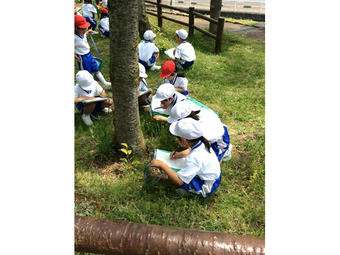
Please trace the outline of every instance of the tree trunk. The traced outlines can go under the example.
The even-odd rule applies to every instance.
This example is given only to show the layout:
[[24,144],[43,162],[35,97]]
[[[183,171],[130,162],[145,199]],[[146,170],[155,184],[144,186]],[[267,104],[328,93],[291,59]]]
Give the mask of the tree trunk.
[[75,216],[75,251],[89,252],[99,254],[121,255],[125,254],[142,255],[176,254],[179,255],[206,255],[210,254],[219,255],[265,255],[265,240],[249,236],[238,236],[226,233],[204,231],[171,227],[119,221],[115,221],[85,217]]
[[[210,0],[210,17],[217,20],[220,16],[222,4],[222,0]],[[212,23],[210,23],[209,26],[209,32],[216,34],[217,30],[217,25]]]
[[143,35],[146,30],[150,30],[151,29],[151,25],[150,24],[147,16],[146,13],[145,1],[143,0],[138,0],[139,4],[139,10],[138,21],[138,25],[139,35],[140,39],[143,39]]
[[112,91],[115,111],[114,112],[114,137],[113,141],[117,149],[120,148],[122,143],[126,143],[132,148],[134,152],[139,154],[144,153],[145,145],[140,123],[137,96],[138,66],[137,41],[138,11],[138,4],[139,0],[116,0],[112,1],[108,1],[110,29],[110,77],[112,85]]

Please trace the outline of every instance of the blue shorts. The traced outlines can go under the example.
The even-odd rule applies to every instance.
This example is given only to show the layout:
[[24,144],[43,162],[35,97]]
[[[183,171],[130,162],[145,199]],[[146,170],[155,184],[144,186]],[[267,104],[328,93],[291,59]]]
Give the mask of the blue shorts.
[[189,61],[191,62],[186,61],[186,62],[182,64],[180,63],[183,68],[187,68],[194,64],[194,61]]
[[[104,108],[102,104],[103,104],[103,101],[98,101],[100,102],[96,102],[96,105],[94,111],[91,113],[97,113],[99,112]],[[82,113],[80,114],[83,114],[84,104],[81,102],[80,102],[76,104],[76,108]]]
[[227,128],[224,124],[224,133],[222,137],[222,141],[218,141],[221,143],[218,145],[218,142],[215,142],[211,144],[211,147],[215,153],[218,159],[219,162],[223,157],[227,150],[228,150],[230,142],[230,139]]
[[220,174],[219,178],[215,180],[215,181],[212,186],[210,192],[205,194],[205,196],[203,196],[202,191],[202,187],[205,183],[205,181],[200,179],[198,176],[196,176],[192,179],[190,183],[188,184],[185,183],[178,187],[179,189],[183,189],[189,192],[194,195],[200,196],[205,198],[209,196],[217,190],[220,185],[222,174]]
[[188,96],[189,93],[188,90],[183,91],[185,92],[179,92],[185,96]]
[[109,32],[104,30],[104,29],[100,24],[98,27],[102,34],[108,38],[109,38]]
[[149,59],[150,64],[151,63],[153,64],[150,66],[149,67],[148,63],[140,59],[139,58],[139,63],[141,63],[147,70],[149,69],[155,64],[156,60],[156,56],[155,55],[151,55],[153,56]]
[[84,55],[80,55],[82,61],[80,64],[78,61],[78,66],[80,70],[86,70],[90,73],[92,74],[99,71],[99,68],[91,52],[88,53]]
[[90,27],[93,31],[96,27],[97,25],[97,23],[96,19],[87,17],[85,17],[86,21],[90,23]]

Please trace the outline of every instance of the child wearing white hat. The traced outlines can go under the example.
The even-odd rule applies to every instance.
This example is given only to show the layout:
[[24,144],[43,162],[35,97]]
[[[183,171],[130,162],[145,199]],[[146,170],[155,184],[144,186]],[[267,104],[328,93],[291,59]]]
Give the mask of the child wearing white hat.
[[187,191],[191,193],[205,198],[217,190],[220,184],[222,176],[219,163],[213,152],[211,150],[210,145],[206,138],[204,137],[203,130],[200,123],[190,118],[189,118],[174,122],[169,126],[170,133],[177,137],[181,146],[186,148],[190,147],[190,153],[186,156],[185,165],[181,170],[177,172],[171,169],[167,164],[160,160],[151,160],[151,166],[160,168],[165,171],[171,181],[178,186],[179,189]]
[[[174,106],[171,110],[168,119],[168,123],[173,123],[176,121],[187,118],[191,118],[201,124],[203,130],[204,136],[209,142],[219,162],[220,160],[226,161],[230,159],[231,157],[232,144],[231,146],[228,130],[226,125],[222,123],[216,113],[209,109],[201,108],[199,109],[195,106],[186,101],[181,101]],[[190,151],[189,149],[179,152],[172,152],[170,156],[173,159],[186,157]]]
[[[152,89],[148,87],[146,80],[144,79],[148,77],[148,76],[146,73],[145,67],[142,64],[138,63],[139,67],[139,71],[138,86],[137,94],[139,95],[138,98],[139,104],[140,106],[145,105],[146,105],[146,101],[145,100],[151,95],[152,91]],[[145,93],[147,90],[149,93]],[[140,95],[144,93],[144,95]]]
[[87,30],[90,25],[84,17],[78,15],[74,15],[75,21],[74,47],[75,54],[75,58],[78,64],[80,70],[86,70],[91,74],[95,73],[97,77],[103,84],[105,88],[111,87],[111,83],[106,81],[99,69],[99,68],[90,50],[90,46],[87,40],[87,34],[94,32],[91,30]]
[[[185,96],[180,93],[176,91],[173,85],[169,83],[165,83],[165,84],[160,85],[157,90],[156,93],[152,98],[152,100],[151,105],[152,109],[158,108],[162,108],[161,114],[169,115],[172,108],[177,103],[181,101],[186,99],[186,96]],[[167,122],[168,118],[163,116],[158,115],[154,115],[153,118],[158,121]]]
[[159,54],[159,50],[155,44],[154,40],[156,36],[156,34],[154,34],[152,30],[149,30],[145,31],[143,37],[145,38],[138,45],[139,63],[143,64],[146,69],[157,70],[158,70],[162,67],[156,65],[156,61],[158,60]]
[[91,99],[95,99],[97,97],[101,97],[105,98],[106,94],[103,88],[99,85],[97,81],[94,80],[92,75],[86,70],[80,70],[76,75],[76,79],[77,83],[74,89],[74,101],[78,110],[82,113],[82,118],[85,124],[89,126],[93,124],[91,119],[90,114],[98,112],[102,110],[106,112],[111,112],[110,106],[113,104],[113,100],[111,98],[107,100],[98,102],[83,104],[82,101]]
[[179,29],[181,30],[176,30],[176,41],[179,45],[177,47],[173,49],[173,48],[166,51],[165,54],[175,61],[176,65],[176,68],[179,69],[187,68],[193,65],[196,58],[195,51],[193,47],[190,43],[186,41],[186,39],[188,35],[187,31],[183,29]]

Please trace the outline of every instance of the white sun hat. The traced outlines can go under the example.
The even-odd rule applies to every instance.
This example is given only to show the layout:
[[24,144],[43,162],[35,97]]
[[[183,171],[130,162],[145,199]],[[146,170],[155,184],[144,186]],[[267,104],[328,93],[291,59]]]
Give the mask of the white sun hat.
[[168,122],[171,123],[177,121],[186,117],[190,114],[192,110],[188,102],[184,100],[183,101],[177,102],[173,108],[171,109],[169,119],[168,117]]
[[152,30],[148,30],[146,31],[145,31],[143,36],[145,40],[151,40],[155,38],[156,36],[155,32],[154,34]]
[[138,62],[139,66],[139,77],[143,78],[147,78],[148,76],[146,73],[145,67],[141,64],[139,63]]
[[182,39],[185,40],[187,38],[188,34],[186,30],[182,29],[178,30],[176,30],[176,34]]
[[175,89],[173,85],[169,83],[165,83],[165,84],[160,85],[157,90],[156,95],[154,97],[156,100],[163,101],[163,100],[171,98],[175,93]]
[[81,70],[77,72],[76,76],[76,80],[79,85],[83,88],[90,86],[94,81],[95,83],[93,76],[86,70]]
[[197,121],[191,118],[186,118],[175,122],[170,125],[169,129],[170,133],[176,136],[184,138],[188,140],[191,140],[196,139],[202,136],[203,136],[203,130],[201,124]]

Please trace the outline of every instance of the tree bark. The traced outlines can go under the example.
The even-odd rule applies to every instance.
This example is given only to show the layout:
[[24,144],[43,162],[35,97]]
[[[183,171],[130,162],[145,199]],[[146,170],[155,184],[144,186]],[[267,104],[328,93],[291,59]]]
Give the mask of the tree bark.
[[[222,0],[210,0],[210,17],[217,20],[220,16],[222,4]],[[209,32],[216,34],[217,30],[217,25],[212,23],[210,23],[209,26]]]
[[145,152],[145,145],[140,123],[137,96],[138,68],[137,40],[138,22],[138,4],[139,0],[115,0],[113,1],[108,1],[110,29],[110,77],[112,85],[112,91],[115,110],[114,113],[114,135],[113,142],[117,148],[121,148],[121,143],[126,143],[132,148],[135,153],[140,154]]
[[108,220],[75,216],[75,250],[78,251],[100,254],[122,255],[126,254],[141,255],[173,254],[182,255],[206,255],[210,254],[219,255],[265,255],[265,240],[249,236],[238,236],[225,233],[195,230],[147,224]]
[[146,13],[145,1],[143,0],[138,0],[139,2],[139,10],[138,21],[138,25],[139,35],[140,39],[143,39],[143,35],[146,30],[150,30],[151,29],[151,25],[150,24],[147,16]]

